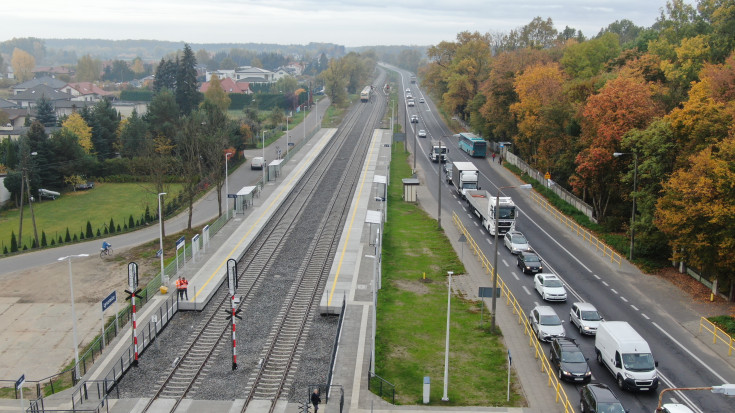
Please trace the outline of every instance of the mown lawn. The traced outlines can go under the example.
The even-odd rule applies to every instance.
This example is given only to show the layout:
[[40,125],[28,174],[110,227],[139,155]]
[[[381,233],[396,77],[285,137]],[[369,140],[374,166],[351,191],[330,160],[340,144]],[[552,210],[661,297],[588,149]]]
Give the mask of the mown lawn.
[[[121,229],[128,224],[130,215],[135,220],[140,220],[144,216],[147,205],[152,216],[157,215],[157,195],[150,185],[134,183],[125,184],[113,183],[97,183],[92,190],[63,193],[61,197],[54,200],[44,200],[40,202],[34,202],[33,207],[40,242],[43,230],[46,235],[49,246],[52,238],[58,241],[59,236],[64,237],[68,228],[72,237],[86,231],[86,222],[90,221],[94,234],[98,228],[103,235],[112,218],[117,228],[118,223]],[[18,238],[19,224],[19,209],[0,211],[0,254],[6,246],[10,250],[11,232]],[[29,208],[26,204],[24,208],[23,227],[23,242],[18,243],[20,251],[24,243],[30,249],[33,236],[33,226]],[[180,191],[180,185],[172,183],[167,191],[169,199]]]
[[447,270],[461,275],[465,270],[443,231],[438,229],[435,221],[416,205],[403,202],[401,178],[408,177],[412,174],[401,144],[394,144],[391,166],[391,184],[389,188],[388,219],[385,229],[383,248],[383,287],[379,294],[377,320],[376,374],[395,385],[397,404],[422,404],[423,376],[431,377],[431,404],[461,406],[521,406],[526,402],[511,386],[511,401],[506,403],[507,363],[507,351],[499,337],[488,332],[487,325],[480,327],[480,304],[453,295],[451,312],[448,402],[442,402],[447,302]]

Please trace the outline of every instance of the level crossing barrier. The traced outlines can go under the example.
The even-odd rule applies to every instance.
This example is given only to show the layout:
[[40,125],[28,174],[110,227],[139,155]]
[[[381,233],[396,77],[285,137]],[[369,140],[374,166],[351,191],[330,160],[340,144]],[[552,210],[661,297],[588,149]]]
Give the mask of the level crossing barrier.
[[[553,387],[555,392],[555,402],[561,403],[564,408],[565,413],[574,413],[575,411],[560,381],[555,375],[550,363],[541,345],[541,343],[534,334],[529,322],[520,304],[513,294],[509,287],[498,274],[497,277],[498,285],[501,290],[501,297],[506,296],[506,304],[512,308],[513,314],[518,316],[517,321],[519,325],[523,328],[524,334],[529,336],[529,347],[531,347],[535,358],[539,361],[542,373],[546,373],[548,379],[547,383],[549,387]],[[457,214],[453,211],[453,222],[464,235],[472,249],[474,254],[486,269],[486,273],[492,273],[493,267],[460,219]]]

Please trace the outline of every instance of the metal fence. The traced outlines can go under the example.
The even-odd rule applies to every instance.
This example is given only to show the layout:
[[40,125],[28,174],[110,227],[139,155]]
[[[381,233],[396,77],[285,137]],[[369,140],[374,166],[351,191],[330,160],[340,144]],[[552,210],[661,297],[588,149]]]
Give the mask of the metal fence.
[[728,356],[732,356],[733,349],[735,349],[735,339],[722,329],[704,317],[700,317],[700,322],[699,333],[701,334],[703,329],[712,335],[713,344],[717,344],[718,340],[727,346],[728,350]]

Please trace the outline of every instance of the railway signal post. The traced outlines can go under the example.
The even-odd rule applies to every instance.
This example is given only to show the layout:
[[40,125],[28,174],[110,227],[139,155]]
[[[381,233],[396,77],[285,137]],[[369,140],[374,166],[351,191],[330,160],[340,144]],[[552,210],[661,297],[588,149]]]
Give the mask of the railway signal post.
[[227,317],[231,321],[232,343],[232,357],[233,355],[232,368],[233,371],[237,369],[236,335],[236,325],[235,318],[242,319],[239,315],[241,310],[237,309],[238,303],[235,296],[237,285],[237,262],[233,259],[228,259],[227,263],[228,283],[231,307],[231,309]]

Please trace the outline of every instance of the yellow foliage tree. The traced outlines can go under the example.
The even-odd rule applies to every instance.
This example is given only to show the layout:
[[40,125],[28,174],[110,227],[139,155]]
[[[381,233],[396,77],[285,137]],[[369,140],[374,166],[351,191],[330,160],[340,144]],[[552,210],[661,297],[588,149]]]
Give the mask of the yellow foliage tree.
[[213,74],[210,80],[209,88],[207,90],[204,94],[205,101],[209,101],[219,108],[221,111],[226,112],[231,104],[231,98],[227,95],[222,87],[219,79],[217,75]]
[[92,129],[78,113],[73,113],[62,123],[62,127],[66,129],[77,136],[79,145],[82,147],[87,154],[91,154],[93,149],[92,136]]
[[731,253],[735,246],[735,159],[735,137],[731,136],[718,143],[710,146],[690,157],[690,166],[676,171],[663,186],[663,195],[657,202],[656,225],[669,237],[675,260],[685,259],[690,265],[700,268],[709,278],[716,277],[723,281],[729,281],[732,288],[735,283],[735,256]]
[[21,82],[29,80],[33,78],[33,70],[35,66],[35,58],[30,54],[18,48],[15,48],[11,58],[11,65],[13,69],[15,78]]

